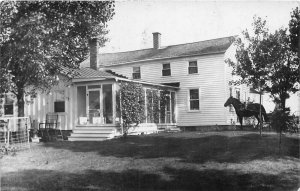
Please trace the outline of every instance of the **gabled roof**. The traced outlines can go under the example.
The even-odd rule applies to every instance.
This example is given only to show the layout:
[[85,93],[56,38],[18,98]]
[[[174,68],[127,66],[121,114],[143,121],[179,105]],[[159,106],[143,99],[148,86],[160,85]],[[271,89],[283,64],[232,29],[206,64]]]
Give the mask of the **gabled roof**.
[[105,71],[100,71],[89,68],[81,68],[77,70],[76,70],[73,78],[73,82],[82,81],[80,80],[85,80],[100,79],[98,80],[105,79],[115,79],[117,76],[114,75]]
[[[227,37],[209,40],[191,43],[182,44],[163,47],[159,49],[155,49],[153,48],[124,52],[110,53],[98,54],[98,58],[97,63],[106,66],[116,65],[121,64],[139,62],[145,61],[166,59],[173,58],[202,55],[219,53],[223,53],[227,50],[234,40],[234,36],[229,36],[231,37]],[[85,60],[85,61],[81,63],[81,67],[89,67],[89,58]]]
[[87,68],[80,68],[78,71],[78,75],[75,76],[75,78],[88,78],[103,77],[107,78],[108,77],[116,77],[116,76],[112,74],[105,71],[93,70],[95,69]]

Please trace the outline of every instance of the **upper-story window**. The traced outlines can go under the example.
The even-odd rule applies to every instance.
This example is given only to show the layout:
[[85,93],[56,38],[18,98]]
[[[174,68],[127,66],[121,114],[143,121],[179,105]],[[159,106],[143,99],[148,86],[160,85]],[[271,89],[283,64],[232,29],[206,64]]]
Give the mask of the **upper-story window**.
[[199,89],[190,89],[189,92],[189,109],[192,110],[199,110],[200,108],[200,102]]
[[14,113],[14,100],[11,94],[5,94],[4,101],[4,115],[13,115]]
[[189,64],[188,70],[189,74],[199,73],[198,72],[198,70],[197,61],[190,61]]
[[171,74],[171,70],[170,63],[165,63],[167,64],[163,64],[162,75],[163,76],[170,76]]
[[133,67],[133,71],[132,76],[133,79],[140,79],[141,77],[140,67]]

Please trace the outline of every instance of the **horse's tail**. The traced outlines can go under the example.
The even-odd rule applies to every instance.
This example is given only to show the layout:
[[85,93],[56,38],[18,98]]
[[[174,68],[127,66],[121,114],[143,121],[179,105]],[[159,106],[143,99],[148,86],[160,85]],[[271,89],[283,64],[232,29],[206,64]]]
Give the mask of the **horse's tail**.
[[264,119],[266,123],[267,121],[268,123],[269,119],[266,113],[263,113]]

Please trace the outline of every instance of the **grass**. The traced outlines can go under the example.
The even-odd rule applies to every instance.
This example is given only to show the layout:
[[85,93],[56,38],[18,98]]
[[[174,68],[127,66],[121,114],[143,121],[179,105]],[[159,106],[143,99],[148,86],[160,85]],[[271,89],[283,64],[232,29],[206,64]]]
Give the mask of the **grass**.
[[253,190],[297,190],[300,185],[299,177],[300,173],[299,144],[300,136],[284,136],[281,150],[278,149],[278,135],[273,133],[264,133],[263,137],[253,132],[226,131],[205,133],[195,132],[168,133],[140,136],[130,136],[125,139],[121,138],[99,142],[55,142],[32,144],[31,149],[18,152],[16,156],[4,156],[1,160],[1,190],[8,190],[131,190],[135,191],[140,190]]

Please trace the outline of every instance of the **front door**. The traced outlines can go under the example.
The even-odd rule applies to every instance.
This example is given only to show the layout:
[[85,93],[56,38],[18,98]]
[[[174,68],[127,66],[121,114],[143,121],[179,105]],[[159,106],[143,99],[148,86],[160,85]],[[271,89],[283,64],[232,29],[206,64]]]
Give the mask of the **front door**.
[[100,104],[100,90],[88,90],[88,92],[87,96],[88,106],[87,110],[88,118],[90,124],[100,124],[101,122]]

